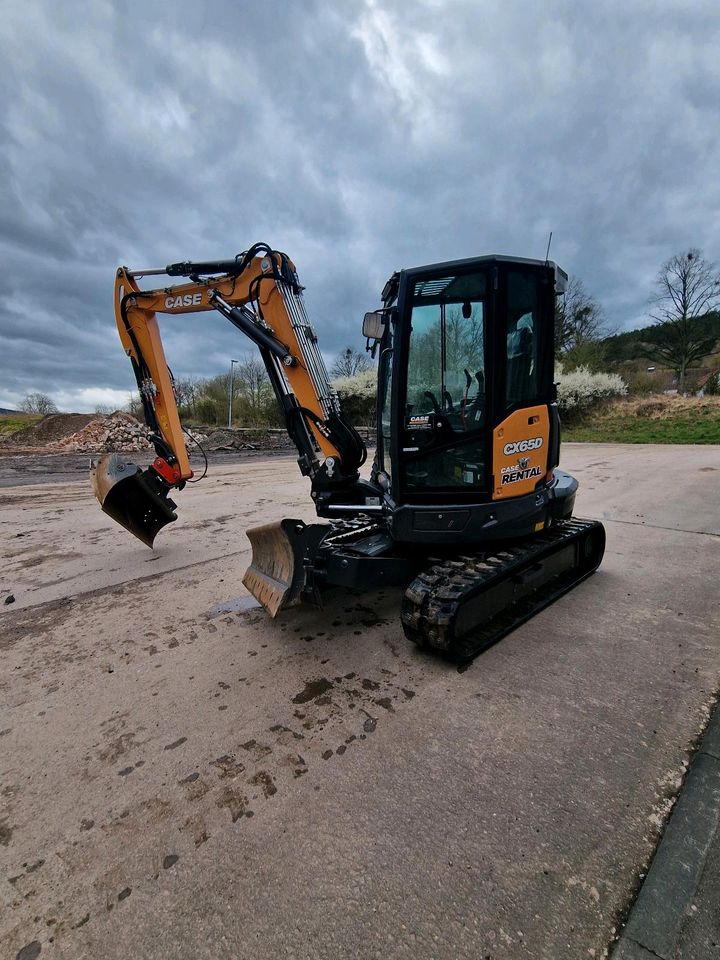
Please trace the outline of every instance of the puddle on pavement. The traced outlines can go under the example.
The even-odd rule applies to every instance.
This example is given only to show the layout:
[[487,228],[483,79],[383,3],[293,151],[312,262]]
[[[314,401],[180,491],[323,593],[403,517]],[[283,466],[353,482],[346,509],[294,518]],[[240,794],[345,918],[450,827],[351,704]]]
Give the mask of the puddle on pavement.
[[207,617],[212,618],[224,613],[239,613],[262,609],[262,605],[252,596],[245,596],[230,600],[215,606],[206,614]]

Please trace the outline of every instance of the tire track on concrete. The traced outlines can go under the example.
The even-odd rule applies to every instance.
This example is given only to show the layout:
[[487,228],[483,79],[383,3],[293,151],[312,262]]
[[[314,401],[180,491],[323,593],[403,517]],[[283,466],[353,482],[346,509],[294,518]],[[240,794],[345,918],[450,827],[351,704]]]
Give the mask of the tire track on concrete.
[[[131,627],[114,639],[106,678],[116,681],[142,671],[143,697],[161,702],[167,690],[166,669],[187,663],[188,677],[202,681],[190,714],[178,708],[161,735],[154,733],[151,719],[123,694],[107,704],[122,704],[102,719],[78,758],[88,808],[67,811],[61,827],[42,844],[42,831],[35,835],[32,856],[26,843],[10,871],[15,924],[3,933],[14,941],[43,933],[61,944],[87,924],[100,921],[141,887],[146,891],[180,860],[187,861],[199,847],[230,829],[260,829],[275,805],[289,803],[295,791],[319,790],[331,767],[339,777],[354,751],[365,748],[379,724],[393,720],[414,697],[426,665],[421,657],[410,666],[401,657],[384,613],[394,612],[395,600],[382,597],[375,606],[345,596],[335,599],[325,611],[301,610],[268,628],[268,618],[259,610],[207,612],[174,624],[172,634],[160,625],[134,636]],[[68,660],[66,646],[23,672],[24,683],[46,691],[48,671],[61,692],[73,688],[70,675],[85,674],[92,665],[94,644],[89,634]],[[72,621],[82,620],[88,596],[59,622],[47,619],[45,642],[74,631]],[[277,690],[271,683],[277,666],[293,664]],[[116,602],[118,587],[93,593]],[[21,842],[25,828],[22,815],[14,839]],[[196,713],[201,715],[206,735],[198,736]],[[18,707],[36,701],[37,691]],[[55,605],[44,605],[46,613],[56,613]]]

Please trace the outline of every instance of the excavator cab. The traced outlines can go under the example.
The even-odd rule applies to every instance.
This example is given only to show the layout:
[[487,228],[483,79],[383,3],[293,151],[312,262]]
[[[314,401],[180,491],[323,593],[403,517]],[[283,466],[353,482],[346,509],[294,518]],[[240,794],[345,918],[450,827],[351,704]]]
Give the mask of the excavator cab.
[[[553,263],[495,256],[433,265],[399,272],[387,283],[379,335],[378,441],[375,474],[394,513],[394,536],[406,542],[457,540],[461,530],[465,542],[496,536],[531,533],[542,519],[534,508],[537,491],[551,483],[559,457],[559,425],[554,382],[554,321],[556,296],[565,290],[567,276]],[[565,506],[571,512],[574,490],[566,489]]]

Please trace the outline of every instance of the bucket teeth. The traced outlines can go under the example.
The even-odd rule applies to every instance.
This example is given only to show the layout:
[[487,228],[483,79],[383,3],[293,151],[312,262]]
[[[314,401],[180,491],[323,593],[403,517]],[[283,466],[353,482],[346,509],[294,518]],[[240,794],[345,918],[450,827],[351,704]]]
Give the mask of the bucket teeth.
[[127,461],[121,455],[112,454],[101,459],[91,469],[91,480],[94,492],[104,512],[148,546],[152,547],[156,535],[162,527],[176,519],[175,504],[168,496],[169,487],[156,472],[149,468],[144,471],[138,466]]

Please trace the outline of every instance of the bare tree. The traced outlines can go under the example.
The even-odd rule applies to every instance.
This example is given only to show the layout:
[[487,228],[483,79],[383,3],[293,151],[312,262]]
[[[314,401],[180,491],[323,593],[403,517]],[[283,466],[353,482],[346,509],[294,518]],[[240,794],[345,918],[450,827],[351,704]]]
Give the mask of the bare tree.
[[650,315],[657,325],[654,343],[648,345],[648,357],[667,365],[677,374],[678,392],[684,392],[687,369],[714,351],[717,337],[709,337],[698,327],[697,320],[713,310],[720,302],[720,276],[715,265],[705,260],[700,249],[692,248],[686,253],[673,256],[661,268],[656,281],[656,292],[651,299],[653,306]]
[[181,417],[194,417],[196,414],[196,405],[200,391],[200,382],[197,378],[189,377],[184,378],[178,378],[174,380],[174,388],[177,406]]
[[256,356],[246,354],[236,368],[234,380],[234,391],[246,400],[248,406],[255,415],[269,395],[270,389],[269,379],[263,362]]
[[594,298],[586,292],[581,279],[573,276],[569,280],[566,292],[563,297],[559,297],[556,304],[555,325],[555,347],[557,359],[561,359],[572,351],[600,341],[607,333],[601,308]]
[[28,413],[36,413],[44,415],[57,413],[58,409],[52,398],[43,393],[36,392],[28,395],[20,402],[19,407],[21,411]]
[[140,420],[143,420],[144,416],[143,406],[138,391],[133,391],[129,394],[126,406],[126,410],[133,416]]
[[371,368],[372,364],[370,358],[366,354],[348,346],[339,353],[336,358],[331,367],[330,373],[332,377],[352,377]]
[[[278,410],[273,390],[264,363],[256,355],[246,353],[234,368],[232,380],[232,420],[244,426],[260,426],[277,423],[278,419]],[[227,417],[230,382],[230,378],[226,376],[202,382],[202,407],[206,408],[221,381],[224,383],[224,410]]]
[[211,378],[201,380],[198,385],[198,394],[196,400],[196,415],[198,419],[209,424],[227,423],[228,407],[229,375],[224,373]]

